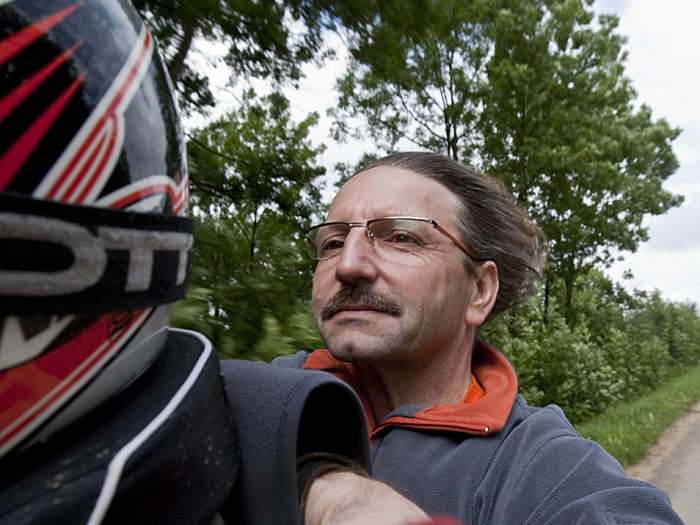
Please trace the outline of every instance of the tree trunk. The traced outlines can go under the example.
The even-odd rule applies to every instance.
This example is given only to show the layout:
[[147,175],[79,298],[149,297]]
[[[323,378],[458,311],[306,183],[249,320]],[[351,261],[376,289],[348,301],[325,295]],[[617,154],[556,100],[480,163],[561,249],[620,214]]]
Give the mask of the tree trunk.
[[189,24],[185,25],[185,32],[180,41],[177,51],[168,64],[168,71],[173,83],[177,84],[183,74],[185,65],[185,60],[191,46],[196,30],[196,26]]
[[544,290],[543,315],[543,319],[545,326],[548,324],[548,317],[549,299],[551,291],[550,286],[550,277],[546,272],[544,278],[545,283]]

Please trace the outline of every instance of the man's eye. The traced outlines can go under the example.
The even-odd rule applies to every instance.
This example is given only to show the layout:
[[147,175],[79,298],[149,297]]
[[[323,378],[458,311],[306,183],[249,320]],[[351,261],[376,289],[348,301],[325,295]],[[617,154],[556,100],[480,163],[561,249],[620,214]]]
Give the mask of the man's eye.
[[343,240],[339,239],[329,239],[322,242],[319,246],[319,251],[321,255],[326,254],[334,253],[342,250],[344,244]]
[[413,235],[409,233],[405,232],[397,231],[392,232],[383,239],[386,242],[390,243],[411,244],[420,244],[420,241]]

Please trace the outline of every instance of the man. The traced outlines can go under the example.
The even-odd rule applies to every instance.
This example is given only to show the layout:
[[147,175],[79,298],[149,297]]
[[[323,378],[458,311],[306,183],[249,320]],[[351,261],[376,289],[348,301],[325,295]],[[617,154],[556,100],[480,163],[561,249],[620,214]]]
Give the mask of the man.
[[[396,492],[367,476],[360,465],[369,467],[364,416],[355,396],[345,384],[326,374],[276,368],[262,363],[217,360],[210,343],[198,333],[168,329],[171,304],[184,296],[192,243],[192,221],[184,216],[188,194],[184,144],[170,85],[145,26],[128,2],[113,0],[6,0],[0,3],[0,170],[0,523],[120,523],[206,523],[299,524],[301,500],[305,524],[429,522],[425,513]],[[328,418],[327,406],[342,407],[342,416]]]
[[370,433],[373,474],[432,514],[445,514],[470,523],[680,523],[665,494],[654,487],[626,477],[620,465],[599,446],[580,437],[557,407],[532,408],[517,394],[516,374],[501,354],[477,338],[481,325],[524,299],[532,292],[543,263],[540,232],[499,183],[444,156],[430,153],[396,153],[364,167],[342,187],[331,204],[326,223],[306,231],[312,257],[318,259],[312,291],[313,311],[327,349],[275,360],[277,364],[328,371],[351,385],[362,401]]

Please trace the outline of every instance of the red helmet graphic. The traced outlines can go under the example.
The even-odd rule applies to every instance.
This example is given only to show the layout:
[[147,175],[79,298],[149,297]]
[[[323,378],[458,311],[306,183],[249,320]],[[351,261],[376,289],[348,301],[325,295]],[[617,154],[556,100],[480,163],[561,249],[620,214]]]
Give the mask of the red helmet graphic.
[[122,0],[12,0],[0,4],[0,456],[45,438],[113,396],[145,370],[163,347],[171,303],[184,297],[192,243],[192,222],[183,216],[189,196],[183,137],[171,86],[145,25],[130,5]]

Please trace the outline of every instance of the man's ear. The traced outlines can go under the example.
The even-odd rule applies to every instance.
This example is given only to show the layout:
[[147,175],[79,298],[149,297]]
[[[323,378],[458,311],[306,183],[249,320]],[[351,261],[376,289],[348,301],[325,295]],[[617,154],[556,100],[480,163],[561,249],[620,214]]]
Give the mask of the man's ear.
[[483,324],[495,304],[499,288],[499,284],[498,273],[496,265],[493,261],[486,261],[479,266],[476,276],[473,280],[470,292],[469,304],[465,313],[465,317],[466,323],[470,326],[479,326]]

